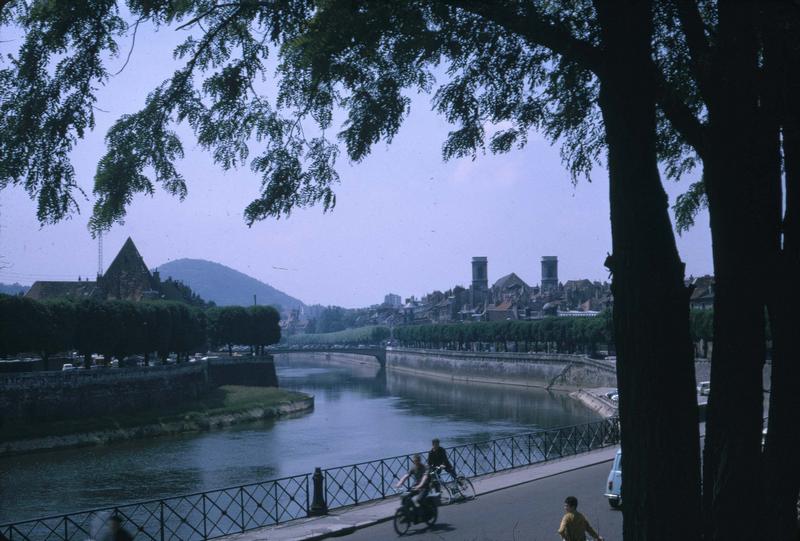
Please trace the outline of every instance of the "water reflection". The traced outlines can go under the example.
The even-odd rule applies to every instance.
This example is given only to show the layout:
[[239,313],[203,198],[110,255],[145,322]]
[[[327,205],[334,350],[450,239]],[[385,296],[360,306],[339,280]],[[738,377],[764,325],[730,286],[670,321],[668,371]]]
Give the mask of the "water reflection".
[[387,388],[390,394],[402,397],[401,405],[416,414],[437,418],[444,422],[468,420],[480,423],[488,423],[500,426],[508,425],[515,434],[521,428],[529,430],[567,425],[596,420],[598,415],[562,392],[551,392],[544,389],[475,383],[454,383],[444,379],[422,377],[390,370],[387,376]]
[[541,390],[489,385],[459,384],[381,370],[377,364],[338,364],[295,356],[277,360],[280,386],[315,394],[314,412],[275,421],[257,422],[222,430],[122,443],[109,446],[61,451],[0,459],[0,522],[213,489],[313,471],[314,466],[331,467],[427,449],[433,436],[440,437],[444,446],[492,438],[534,429],[579,423],[597,419],[595,414],[565,395]]

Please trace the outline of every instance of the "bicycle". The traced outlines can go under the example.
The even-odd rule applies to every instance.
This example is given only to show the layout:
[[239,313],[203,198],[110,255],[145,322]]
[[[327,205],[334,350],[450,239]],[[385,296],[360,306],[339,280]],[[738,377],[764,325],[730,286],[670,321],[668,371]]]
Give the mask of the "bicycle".
[[444,466],[438,466],[430,472],[432,489],[440,493],[441,505],[447,505],[457,499],[461,499],[466,501],[474,499],[476,495],[474,486],[470,479],[462,475],[458,474],[449,481],[444,481],[441,476],[441,472],[445,470]]
[[395,490],[402,495],[402,501],[401,505],[395,512],[393,523],[394,529],[399,536],[405,535],[412,524],[417,524],[424,522],[427,528],[434,525],[438,518],[438,512],[439,498],[438,494],[430,493],[424,497],[417,508],[410,499],[419,492],[418,491],[399,488],[395,487]]

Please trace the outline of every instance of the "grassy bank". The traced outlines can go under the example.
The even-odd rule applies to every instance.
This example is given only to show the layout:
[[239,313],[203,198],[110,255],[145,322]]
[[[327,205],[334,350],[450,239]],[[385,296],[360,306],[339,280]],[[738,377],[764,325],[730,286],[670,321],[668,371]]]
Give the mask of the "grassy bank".
[[280,407],[303,401],[310,397],[306,394],[270,387],[222,386],[210,392],[202,398],[170,407],[144,410],[134,413],[113,416],[100,414],[96,417],[70,419],[52,422],[31,423],[7,422],[0,429],[0,442],[5,442],[121,430],[157,425],[169,425],[178,423],[188,427],[195,426],[202,428],[212,419],[227,416],[233,416],[254,410],[274,411],[276,415],[263,415],[268,417],[277,415]]

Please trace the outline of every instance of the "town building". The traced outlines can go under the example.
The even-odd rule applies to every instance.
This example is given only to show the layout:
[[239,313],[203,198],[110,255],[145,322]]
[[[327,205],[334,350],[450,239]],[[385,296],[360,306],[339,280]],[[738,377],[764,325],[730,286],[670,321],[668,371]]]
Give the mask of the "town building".
[[83,299],[140,301],[145,300],[168,300],[185,302],[191,304],[203,304],[203,301],[184,284],[170,279],[162,281],[158,271],[150,272],[131,238],[129,237],[104,274],[98,275],[95,281],[84,280],[70,281],[36,281],[24,296],[36,300],[69,299],[76,300]]
[[713,309],[714,301],[714,276],[706,275],[696,278],[690,277],[688,281],[692,291],[690,298],[690,307],[693,309],[700,309],[702,310]]
[[558,260],[557,256],[543,256],[541,260],[541,289],[542,293],[551,293],[557,291],[559,286],[558,273]]
[[400,295],[389,293],[384,298],[383,305],[393,308],[399,308],[402,304],[402,300]]

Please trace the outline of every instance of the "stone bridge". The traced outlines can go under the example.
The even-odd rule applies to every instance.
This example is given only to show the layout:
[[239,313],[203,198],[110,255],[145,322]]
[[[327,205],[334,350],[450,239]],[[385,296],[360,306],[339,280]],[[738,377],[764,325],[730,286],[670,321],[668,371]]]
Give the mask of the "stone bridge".
[[297,354],[318,353],[341,354],[370,356],[376,358],[382,367],[386,366],[386,348],[366,347],[368,348],[351,347],[314,346],[310,347],[304,346],[300,348],[289,348],[285,347],[271,348],[267,351],[271,354]]

